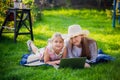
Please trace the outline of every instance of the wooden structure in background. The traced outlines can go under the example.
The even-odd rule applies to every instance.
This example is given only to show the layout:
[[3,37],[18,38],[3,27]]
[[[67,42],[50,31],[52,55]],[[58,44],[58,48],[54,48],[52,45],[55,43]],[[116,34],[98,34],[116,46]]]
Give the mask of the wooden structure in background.
[[[3,33],[12,33],[10,32],[4,32],[5,27],[6,28],[10,29],[11,28],[6,26],[8,22],[14,21],[14,27],[12,28],[13,30],[12,34],[13,32],[14,34],[14,42],[16,42],[16,40],[18,36],[18,35],[22,35],[29,34],[31,35],[31,40],[33,40],[33,37],[32,24],[31,18],[30,9],[22,9],[14,8],[10,8],[10,10],[9,8],[5,19],[1,27],[0,32],[0,39]],[[27,32],[19,32],[22,27],[24,27],[29,31]],[[27,24],[26,22],[27,20]]]

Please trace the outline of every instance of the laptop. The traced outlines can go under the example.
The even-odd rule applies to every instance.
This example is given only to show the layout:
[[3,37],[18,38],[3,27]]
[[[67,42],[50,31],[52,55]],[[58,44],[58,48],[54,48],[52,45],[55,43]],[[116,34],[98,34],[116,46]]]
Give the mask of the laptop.
[[54,67],[59,68],[68,68],[77,69],[84,68],[84,66],[86,61],[86,57],[82,57],[78,58],[65,58],[60,60],[60,64],[58,66],[54,66]]

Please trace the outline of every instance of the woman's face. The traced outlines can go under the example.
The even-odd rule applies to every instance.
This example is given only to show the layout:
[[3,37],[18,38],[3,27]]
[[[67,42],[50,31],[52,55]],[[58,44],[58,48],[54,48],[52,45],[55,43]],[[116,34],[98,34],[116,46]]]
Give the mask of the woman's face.
[[76,36],[75,36],[71,38],[71,42],[74,46],[78,46],[79,48],[80,45],[82,36],[80,35]]

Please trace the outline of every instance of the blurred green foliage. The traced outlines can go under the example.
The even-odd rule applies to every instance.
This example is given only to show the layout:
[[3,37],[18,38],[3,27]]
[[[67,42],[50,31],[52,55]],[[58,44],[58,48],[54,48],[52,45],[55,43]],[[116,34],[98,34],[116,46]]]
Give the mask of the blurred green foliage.
[[13,5],[11,4],[10,0],[0,0],[0,27],[4,19],[6,11],[8,8],[9,7]]
[[[33,22],[34,21],[42,19],[41,18],[41,13],[40,8],[36,5],[34,4],[33,0],[22,0],[22,3],[26,5],[28,7],[26,8],[31,8],[31,13]],[[0,27],[4,21],[4,17],[5,19],[7,9],[14,6],[13,4],[14,4],[13,0],[0,0]]]

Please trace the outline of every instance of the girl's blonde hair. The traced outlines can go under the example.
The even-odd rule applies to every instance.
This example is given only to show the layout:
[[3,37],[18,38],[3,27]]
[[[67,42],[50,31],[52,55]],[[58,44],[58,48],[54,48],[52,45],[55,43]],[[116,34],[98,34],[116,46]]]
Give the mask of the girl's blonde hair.
[[55,33],[54,33],[52,37],[49,39],[48,38],[48,42],[52,43],[51,42],[57,37],[60,37],[64,42],[64,40],[61,33],[57,32]]

